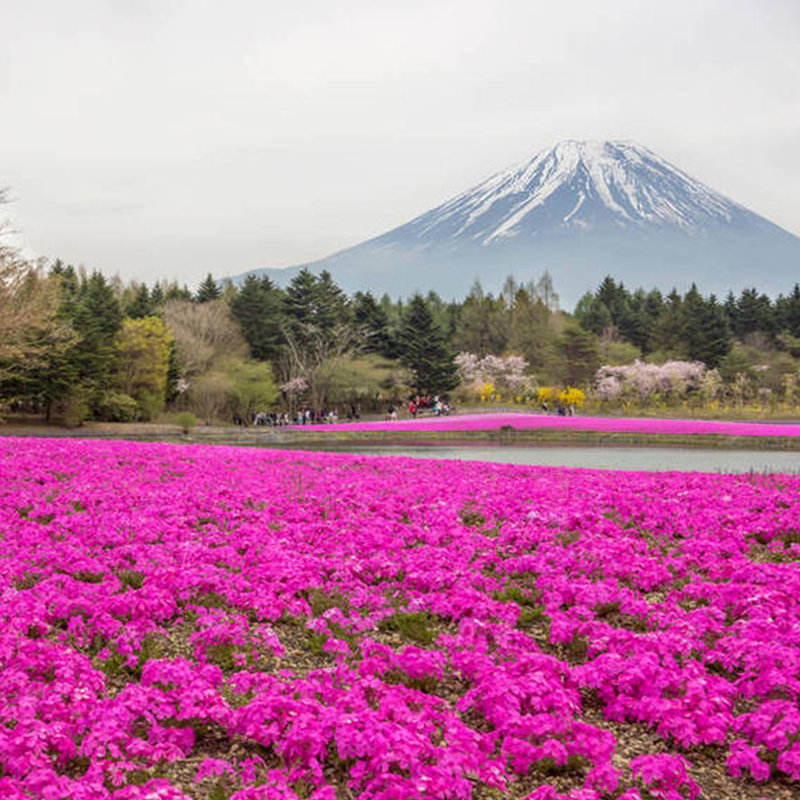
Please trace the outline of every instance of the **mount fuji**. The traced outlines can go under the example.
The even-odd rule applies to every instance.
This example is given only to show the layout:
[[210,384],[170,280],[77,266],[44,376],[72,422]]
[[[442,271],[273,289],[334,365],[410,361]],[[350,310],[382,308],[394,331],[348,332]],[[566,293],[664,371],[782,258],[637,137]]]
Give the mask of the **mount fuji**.
[[304,266],[316,273],[326,269],[346,291],[366,290],[398,296],[434,290],[446,299],[463,297],[477,278],[486,290],[496,291],[510,273],[523,282],[549,270],[562,298],[569,306],[609,274],[631,287],[687,288],[694,281],[702,291],[723,294],[753,285],[769,293],[788,292],[800,276],[800,238],[730,200],[643,147],[623,141],[596,142],[567,140],[503,171],[424,214],[384,234],[314,262],[297,267],[256,270],[283,285]]

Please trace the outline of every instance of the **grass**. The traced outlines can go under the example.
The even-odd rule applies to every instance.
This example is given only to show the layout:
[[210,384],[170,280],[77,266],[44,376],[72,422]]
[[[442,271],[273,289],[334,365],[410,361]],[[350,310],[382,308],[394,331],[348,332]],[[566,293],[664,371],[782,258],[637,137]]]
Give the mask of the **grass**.
[[436,618],[426,611],[408,613],[404,612],[398,612],[382,621],[379,626],[380,630],[393,632],[398,634],[403,638],[421,645],[430,645],[438,638],[438,632],[435,627],[436,623]]

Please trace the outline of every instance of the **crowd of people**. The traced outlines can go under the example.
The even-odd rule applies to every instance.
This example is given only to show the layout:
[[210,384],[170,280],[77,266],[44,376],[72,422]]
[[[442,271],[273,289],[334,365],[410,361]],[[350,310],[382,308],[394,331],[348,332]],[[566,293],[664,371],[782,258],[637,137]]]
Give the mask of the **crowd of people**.
[[449,415],[451,409],[449,405],[437,395],[417,395],[410,399],[408,405],[408,411],[409,415],[415,418],[418,414],[428,410],[432,411],[435,416],[442,416]]
[[[305,407],[292,412],[261,411],[253,414],[251,420],[246,420],[239,414],[233,414],[233,421],[236,426],[276,427],[333,424],[339,422],[340,418],[338,407],[316,410]],[[449,416],[453,411],[453,407],[445,400],[436,395],[417,395],[409,399],[406,409],[409,417],[416,418],[428,411],[435,416]],[[547,400],[543,400],[540,407],[542,413],[563,416],[574,416],[576,412],[576,405],[564,403],[560,401],[551,407]],[[361,405],[356,403],[352,403],[347,407],[346,416],[347,421],[359,421],[361,417]],[[386,420],[398,420],[400,408],[392,402],[387,408]]]
[[[306,407],[302,407],[295,411],[261,411],[253,413],[250,419],[246,419],[236,412],[233,416],[233,421],[236,426],[247,427],[251,425],[257,427],[277,427],[334,424],[341,420],[338,407],[316,410]],[[414,418],[428,411],[435,416],[448,416],[453,410],[448,402],[437,395],[416,395],[408,400],[407,411],[409,416]],[[347,408],[345,414],[347,421],[359,421],[362,413],[360,403],[351,403]],[[396,420],[398,416],[398,405],[393,403],[387,407],[386,419]]]
[[[417,395],[409,400],[407,410],[410,417],[415,418],[424,411],[431,411],[434,416],[448,416],[452,411],[452,407],[445,401],[440,399],[438,395]],[[398,410],[396,405],[392,404],[388,407],[386,418],[391,421],[398,419]]]
[[[313,410],[309,408],[301,408],[294,412],[271,412],[263,411],[254,413],[249,423],[257,427],[265,426],[272,427],[330,424],[335,424],[340,420],[338,407],[327,409]],[[346,412],[346,418],[350,421],[358,421],[361,417],[361,406],[357,403],[351,403]],[[238,426],[245,426],[249,424],[239,415],[234,413],[233,422]]]

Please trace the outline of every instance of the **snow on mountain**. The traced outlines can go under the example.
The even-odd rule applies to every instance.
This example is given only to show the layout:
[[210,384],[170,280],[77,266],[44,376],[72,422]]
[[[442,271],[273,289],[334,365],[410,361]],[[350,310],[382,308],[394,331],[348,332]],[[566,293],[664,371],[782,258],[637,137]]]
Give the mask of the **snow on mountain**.
[[[497,289],[509,273],[525,281],[549,268],[562,295],[569,304],[609,273],[633,286],[685,287],[695,281],[704,290],[722,293],[754,284],[766,291],[788,291],[794,281],[800,279],[800,239],[718,193],[645,148],[629,142],[565,141],[501,172],[435,208],[385,234],[306,266],[316,272],[327,268],[348,291],[370,289],[374,292],[407,295],[414,291],[434,289],[445,297],[463,296],[477,277],[487,289]],[[284,283],[299,268],[261,271]]]
[[[567,228],[587,228],[611,220],[620,225],[672,225],[690,231],[713,222],[729,223],[744,210],[644,148],[624,142],[583,142],[568,140],[533,158],[499,173],[420,218],[425,234],[432,233],[437,226],[458,220],[459,226],[454,235],[468,234],[486,244],[501,237],[514,236],[526,231],[536,232],[556,226]],[[556,207],[565,213],[559,218],[552,213]]]

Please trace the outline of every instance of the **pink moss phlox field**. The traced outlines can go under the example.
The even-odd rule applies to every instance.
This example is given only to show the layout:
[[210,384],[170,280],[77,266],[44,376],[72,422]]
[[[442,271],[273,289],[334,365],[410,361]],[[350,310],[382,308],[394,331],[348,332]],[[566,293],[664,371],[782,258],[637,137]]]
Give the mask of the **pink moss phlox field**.
[[[630,473],[153,444],[3,439],[0,443],[1,612],[0,645],[0,796],[130,800],[187,798],[196,789],[237,800],[333,800],[344,795],[377,800],[488,797],[522,789],[530,799],[697,798],[699,790],[692,774],[693,752],[714,752],[733,778],[800,780],[800,477]],[[631,758],[622,757],[611,729],[621,725],[655,734],[660,746]],[[571,777],[566,795],[552,775]]]
[[[576,417],[523,413],[487,413],[372,422],[342,423],[332,429],[344,431],[386,431],[407,432],[430,431],[446,432],[496,430],[509,426],[520,430],[543,429],[560,429],[615,433],[683,435],[698,435],[792,437],[800,436],[800,425],[796,424],[744,422],[732,422],[704,420],[643,418]],[[332,431],[331,425],[298,426],[302,430],[315,431]]]

